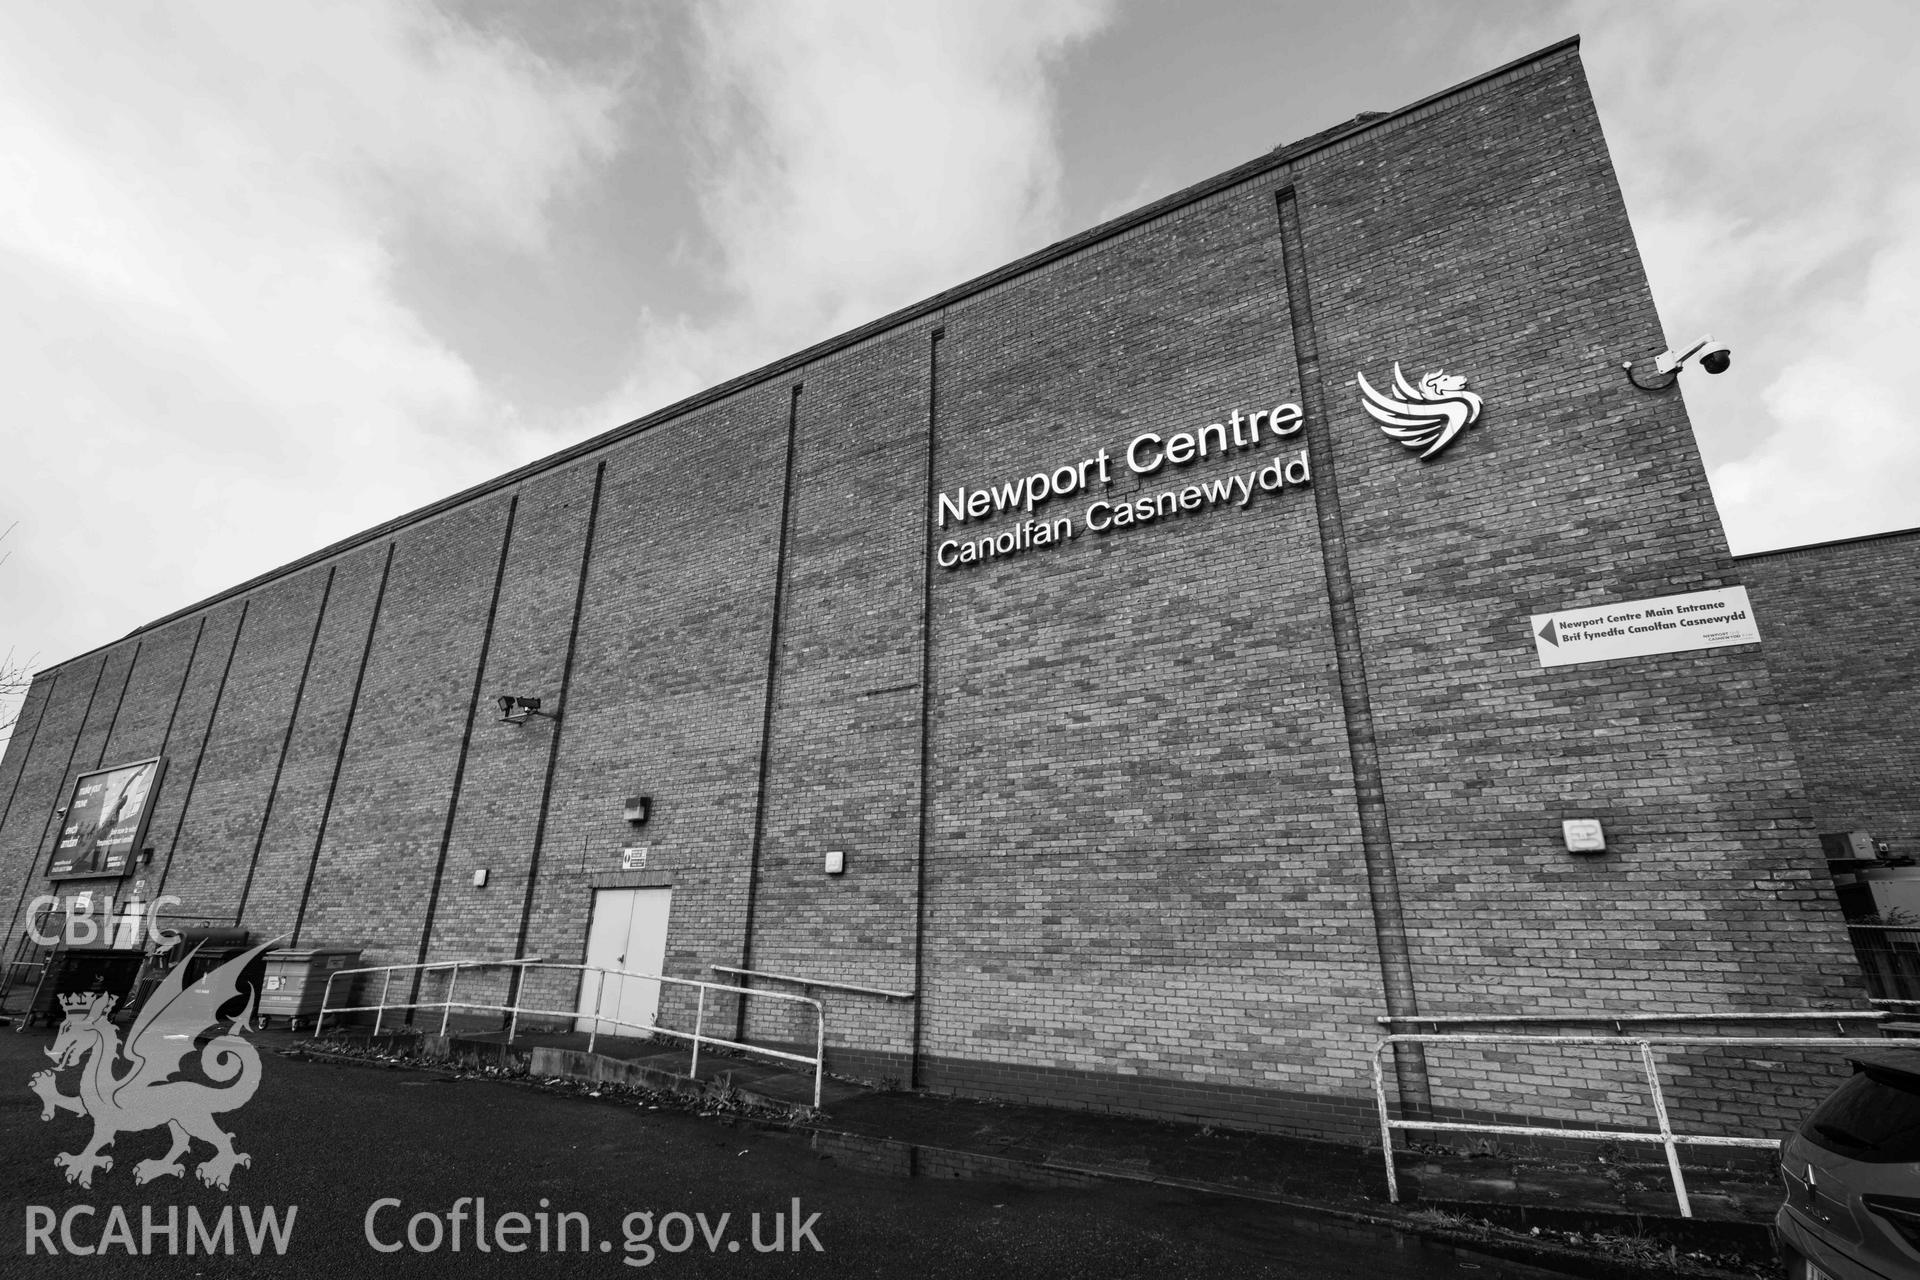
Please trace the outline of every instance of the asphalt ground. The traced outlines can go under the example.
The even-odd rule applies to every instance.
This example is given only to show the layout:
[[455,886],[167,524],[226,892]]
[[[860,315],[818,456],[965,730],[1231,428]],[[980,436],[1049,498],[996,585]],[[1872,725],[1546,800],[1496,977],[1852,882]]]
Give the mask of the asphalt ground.
[[[135,1165],[166,1151],[162,1129],[123,1132],[88,1189],[70,1183],[53,1159],[86,1143],[91,1122],[62,1111],[46,1122],[28,1078],[47,1067],[51,1031],[0,1028],[0,1275],[13,1276],[611,1276],[638,1272],[689,1275],[1160,1277],[1536,1277],[1558,1274],[1391,1230],[1224,1196],[1057,1173],[1041,1185],[943,1164],[936,1154],[902,1160],[737,1117],[694,1114],[614,1096],[580,1097],[504,1082],[264,1054],[258,1093],[245,1106],[218,1117],[250,1159],[224,1191],[200,1184],[191,1170],[211,1149],[195,1144],[185,1176],[135,1183]],[[62,1093],[76,1093],[78,1068],[58,1076]],[[282,1236],[262,1228],[271,1209]]]

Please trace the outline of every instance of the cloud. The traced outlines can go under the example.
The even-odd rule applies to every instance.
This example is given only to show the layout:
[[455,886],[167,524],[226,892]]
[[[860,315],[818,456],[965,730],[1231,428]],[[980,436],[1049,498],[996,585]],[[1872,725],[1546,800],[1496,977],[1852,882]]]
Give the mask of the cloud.
[[[1858,287],[1835,292],[1804,319],[1804,343],[1765,384],[1762,398],[1769,420],[1777,425],[1747,457],[1721,465],[1714,474],[1714,489],[1726,515],[1730,536],[1737,545],[1782,546],[1920,525],[1920,436],[1914,427],[1913,354],[1920,341],[1920,234],[1892,234],[1872,259]],[[1887,221],[1892,227],[1920,227],[1920,184],[1910,183],[1888,204]]]
[[1577,4],[1584,56],[1668,339],[1687,343],[1708,331],[1734,347],[1734,366],[1723,377],[1687,376],[1685,395],[1730,543],[1738,553],[1920,525],[1920,450],[1910,424],[1907,354],[1920,346],[1920,187],[1911,176],[1911,158],[1920,148],[1920,96],[1905,53],[1920,36],[1920,12],[1903,3],[1860,3],[1837,22],[1828,11],[1778,4],[1688,4],[1649,9]]
[[0,480],[0,524],[19,520],[0,579],[9,627],[0,641],[55,663],[155,617],[517,462],[513,408],[417,317],[395,282],[400,243],[416,231],[509,254],[539,255],[554,208],[613,151],[616,89],[564,74],[511,43],[467,29],[427,6],[206,4],[125,8],[26,5],[8,11],[0,58],[0,278],[11,303],[0,315],[13,427]]
[[928,296],[1061,236],[1061,179],[1048,77],[1066,55],[1108,21],[1107,7],[1092,0],[1039,5],[1015,1],[906,8],[881,0],[822,5],[704,4],[697,9],[692,52],[696,89],[685,126],[694,146],[705,238],[693,248],[725,297],[712,317],[648,310],[637,324],[635,374],[615,395],[583,416],[603,429]]

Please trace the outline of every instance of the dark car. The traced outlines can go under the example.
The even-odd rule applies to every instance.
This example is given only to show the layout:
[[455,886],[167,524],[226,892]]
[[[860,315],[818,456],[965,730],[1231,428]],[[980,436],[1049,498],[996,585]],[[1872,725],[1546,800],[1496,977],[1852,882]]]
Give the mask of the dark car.
[[1850,1054],[1854,1074],[1814,1110],[1796,1133],[1781,1144],[1781,1171],[1787,1195],[1774,1223],[1790,1280],[1920,1280],[1920,1049],[1889,1049]]

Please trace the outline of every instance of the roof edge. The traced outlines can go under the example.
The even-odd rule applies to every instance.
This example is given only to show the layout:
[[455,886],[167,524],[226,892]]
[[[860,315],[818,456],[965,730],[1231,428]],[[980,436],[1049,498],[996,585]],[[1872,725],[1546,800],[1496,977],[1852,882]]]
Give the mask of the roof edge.
[[1731,557],[1736,562],[1759,559],[1771,556],[1827,549],[1856,544],[1920,535],[1920,527],[1909,528],[1778,548],[1762,551],[1744,553]]

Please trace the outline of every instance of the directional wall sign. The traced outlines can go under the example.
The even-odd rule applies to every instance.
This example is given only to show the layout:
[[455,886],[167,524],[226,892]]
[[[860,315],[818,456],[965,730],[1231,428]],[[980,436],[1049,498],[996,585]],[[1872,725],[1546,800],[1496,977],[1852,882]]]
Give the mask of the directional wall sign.
[[1530,626],[1542,666],[1547,667],[1760,642],[1760,637],[1745,587],[1733,587],[1532,615]]

